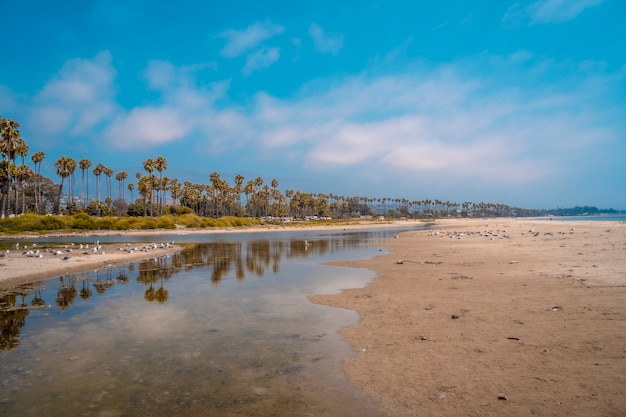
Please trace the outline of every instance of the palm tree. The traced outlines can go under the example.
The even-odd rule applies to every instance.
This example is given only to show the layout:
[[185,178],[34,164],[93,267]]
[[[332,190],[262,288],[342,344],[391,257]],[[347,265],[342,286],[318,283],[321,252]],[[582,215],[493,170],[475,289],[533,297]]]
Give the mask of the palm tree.
[[142,176],[138,181],[138,190],[143,199],[144,215],[145,217],[147,214],[146,201],[148,197],[152,190],[152,188],[150,185],[151,181],[150,177],[146,176]]
[[110,168],[104,166],[103,171],[106,177],[107,197],[105,200],[108,210],[109,216],[111,212],[110,207],[112,200],[111,196],[112,192],[112,187],[111,178],[114,171]]
[[125,199],[123,198],[124,190],[124,182],[128,175],[125,171],[121,171],[116,175],[116,179],[119,183],[119,199]]
[[135,187],[134,183],[129,183],[127,187],[131,194],[131,203],[135,202],[134,201],[133,196],[133,191]]
[[182,190],[182,188],[180,182],[175,178],[170,181],[170,188],[169,186],[171,196],[173,201],[172,203],[174,206],[178,205],[179,200],[181,196]]
[[7,204],[10,195],[11,183],[11,167],[14,163],[17,149],[21,141],[19,129],[19,123],[13,120],[0,117],[0,150],[3,156],[3,160],[7,160],[5,176],[6,175],[7,184],[6,191],[6,198],[3,198],[1,218],[4,218],[7,212],[10,208]]
[[89,159],[81,159],[79,162],[79,167],[82,171],[81,184],[81,197],[82,207],[85,207],[85,201],[89,199],[88,184],[89,183],[87,180],[86,197],[83,193],[83,189],[86,171],[91,167],[92,163]]
[[237,174],[234,179],[234,184],[233,191],[236,195],[237,205],[239,206],[238,209],[239,211],[241,207],[241,194],[243,191],[243,182],[245,178],[240,174]]
[[[143,166],[145,171],[148,172],[150,181],[151,182],[153,175],[154,166],[154,162],[152,158],[148,158],[143,162]],[[153,214],[153,206],[152,195],[153,187],[151,186],[149,187],[150,195],[150,212],[152,216]],[[144,216],[145,214],[145,207],[144,209]]]
[[59,187],[58,196],[56,204],[56,214],[60,213],[60,203],[63,185],[65,178],[70,177],[70,168],[72,160],[71,158],[62,156],[56,161],[55,166],[57,170],[56,172],[61,178],[61,183]]
[[45,157],[45,153],[39,151],[34,153],[31,157],[32,162],[34,163],[36,184],[35,185],[35,210],[39,215],[39,203],[41,199],[41,193],[39,179],[40,181],[40,176],[41,164]]
[[68,169],[70,175],[69,178],[69,196],[70,202],[73,206],[73,198],[75,186],[74,175],[75,170],[77,166],[77,164],[75,160],[71,158],[69,158],[67,169]]
[[92,172],[93,172],[94,176],[96,176],[96,199],[100,204],[100,176],[104,171],[105,166],[101,163],[98,163],[94,168]]
[[[20,156],[21,158],[22,165],[26,164],[25,163],[25,157],[28,155],[29,147],[22,138],[19,138],[16,145],[15,150],[15,156]],[[18,182],[20,181],[19,174],[19,170],[17,166],[14,166],[16,169],[15,181],[14,186],[15,208],[14,214],[18,214],[19,209],[18,198]]]
[[[25,187],[26,181],[30,178],[34,176],[34,172],[28,167],[24,164],[17,167],[15,172],[17,181],[19,183],[22,195],[22,205],[20,213],[22,214],[25,212],[26,202],[26,196]],[[17,206],[17,200],[16,202],[16,208]]]
[[159,190],[157,191],[160,196],[158,194],[157,198],[157,202],[160,198],[161,202],[161,214],[163,214],[165,199],[165,194],[164,185],[162,179],[162,172],[167,169],[167,160],[162,156],[158,156],[153,162],[153,168],[159,172]]

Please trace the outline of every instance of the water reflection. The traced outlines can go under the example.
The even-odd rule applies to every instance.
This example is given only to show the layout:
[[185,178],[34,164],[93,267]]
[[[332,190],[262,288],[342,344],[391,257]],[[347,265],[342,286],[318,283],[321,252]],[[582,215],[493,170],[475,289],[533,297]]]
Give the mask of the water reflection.
[[[219,284],[223,279],[232,278],[241,281],[250,276],[261,278],[268,274],[277,275],[280,271],[281,258],[289,259],[313,257],[322,258],[330,254],[336,254],[356,248],[363,244],[363,237],[357,234],[348,234],[310,240],[301,239],[281,240],[260,239],[249,241],[219,242],[185,244],[183,250],[172,255],[149,259],[127,265],[117,266],[80,275],[70,274],[59,277],[55,289],[56,295],[54,299],[55,305],[63,311],[67,310],[74,304],[77,297],[87,301],[95,294],[102,295],[115,285],[126,284],[131,280],[145,285],[144,300],[161,304],[167,303],[169,295],[166,283],[179,272],[201,268],[204,276],[207,270],[212,283]],[[42,296],[42,287],[22,286],[0,292],[0,324],[2,328],[2,336],[0,340],[0,349],[6,350],[18,347],[20,330],[26,323],[30,308],[46,307],[46,303]]]
[[346,416],[377,415],[370,402],[346,382],[338,367],[339,359],[350,355],[350,349],[336,334],[337,328],[357,322],[356,312],[313,305],[306,300],[306,295],[362,285],[373,276],[367,271],[319,266],[320,261],[372,256],[379,250],[366,244],[384,238],[386,234],[344,234],[291,239],[264,238],[188,243],[180,253],[83,274],[69,274],[32,286],[25,286],[0,294],[0,349],[0,415],[133,415],[140,413],[154,416],[289,415]]
[[[5,294],[0,294],[0,326],[1,330],[0,339],[0,350],[7,350],[15,348],[19,345],[19,338],[21,330],[24,327],[29,311],[25,302],[26,291],[18,291]],[[18,306],[18,297],[22,299]]]

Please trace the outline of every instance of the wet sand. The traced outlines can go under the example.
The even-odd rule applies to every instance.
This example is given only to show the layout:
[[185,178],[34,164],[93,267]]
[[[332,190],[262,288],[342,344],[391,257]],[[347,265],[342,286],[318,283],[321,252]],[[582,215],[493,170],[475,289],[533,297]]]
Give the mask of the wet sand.
[[366,288],[344,290],[341,294],[310,296],[311,301],[359,311],[361,319],[357,326],[342,329],[341,333],[353,346],[354,356],[344,360],[343,367],[350,381],[376,400],[387,416],[626,416],[626,239],[626,223],[532,220],[495,220],[438,220],[433,230],[407,232],[389,241],[390,253],[372,259],[338,264],[373,269],[378,275]]

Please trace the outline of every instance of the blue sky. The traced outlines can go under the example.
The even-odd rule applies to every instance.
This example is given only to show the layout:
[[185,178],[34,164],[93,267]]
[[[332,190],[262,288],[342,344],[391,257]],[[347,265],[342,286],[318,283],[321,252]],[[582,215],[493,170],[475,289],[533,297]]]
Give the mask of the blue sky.
[[626,2],[621,0],[365,1],[188,1],[135,0],[47,1],[3,2],[3,58],[0,68],[0,115],[20,121],[22,135],[32,151],[46,152],[42,173],[54,177],[54,162],[60,157],[87,158],[133,177],[147,157],[165,156],[169,164],[165,176],[207,184],[214,170],[230,181],[237,174],[279,181],[280,188],[358,196],[502,203],[529,208],[547,208],[585,205],[626,210]]

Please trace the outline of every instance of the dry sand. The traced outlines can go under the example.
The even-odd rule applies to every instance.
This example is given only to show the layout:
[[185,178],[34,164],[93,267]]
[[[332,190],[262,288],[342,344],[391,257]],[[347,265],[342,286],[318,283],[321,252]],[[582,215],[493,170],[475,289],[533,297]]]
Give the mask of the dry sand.
[[349,379],[377,401],[388,416],[626,416],[626,222],[568,222],[541,220],[454,220],[438,221],[432,231],[407,232],[389,241],[390,253],[368,260],[339,263],[345,266],[365,267],[376,271],[377,277],[366,288],[345,290],[341,294],[310,296],[311,301],[356,310],[360,313],[360,324],[340,331],[354,348],[354,356],[345,360],[343,366]]

